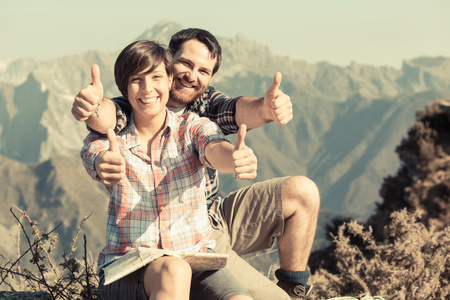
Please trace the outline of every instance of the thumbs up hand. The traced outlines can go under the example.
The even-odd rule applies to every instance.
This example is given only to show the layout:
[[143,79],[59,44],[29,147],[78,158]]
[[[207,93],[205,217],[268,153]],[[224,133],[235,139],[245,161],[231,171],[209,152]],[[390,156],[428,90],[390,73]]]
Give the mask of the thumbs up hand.
[[124,164],[125,162],[123,156],[121,155],[116,135],[112,129],[108,129],[107,136],[110,146],[108,150],[100,152],[97,156],[95,160],[95,169],[98,175],[101,179],[101,183],[108,187],[110,187],[120,183],[124,176],[125,167]]
[[246,146],[244,141],[247,129],[246,125],[242,124],[239,129],[236,140],[233,154],[233,158],[235,171],[236,176],[240,179],[254,179],[257,175],[257,159],[254,154],[252,149]]
[[92,83],[88,85],[80,91],[74,100],[73,106],[71,111],[74,117],[79,121],[86,121],[92,114],[96,110],[100,103],[103,98],[103,86],[100,80],[100,71],[98,65],[94,64],[91,68],[91,73]]
[[280,72],[276,72],[273,82],[271,86],[266,93],[264,99],[264,105],[266,112],[270,119],[276,122],[281,125],[287,124],[293,117],[293,113],[292,104],[289,96],[283,93],[279,88],[280,84],[281,84],[282,76]]

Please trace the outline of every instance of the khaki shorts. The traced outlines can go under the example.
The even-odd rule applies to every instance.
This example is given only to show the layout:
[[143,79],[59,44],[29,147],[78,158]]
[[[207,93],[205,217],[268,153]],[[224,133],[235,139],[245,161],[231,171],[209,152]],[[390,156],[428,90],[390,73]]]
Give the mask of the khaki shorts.
[[221,219],[221,225],[210,219],[212,227],[212,238],[216,240],[215,252],[229,254],[227,266],[235,278],[239,280],[252,295],[255,299],[262,300],[286,299],[290,300],[289,296],[280,288],[239,256],[245,254],[269,248],[273,245],[275,238],[282,235],[284,227],[284,222],[282,210],[282,184],[286,178],[279,178],[261,182],[238,190],[225,197],[221,205],[219,218]]

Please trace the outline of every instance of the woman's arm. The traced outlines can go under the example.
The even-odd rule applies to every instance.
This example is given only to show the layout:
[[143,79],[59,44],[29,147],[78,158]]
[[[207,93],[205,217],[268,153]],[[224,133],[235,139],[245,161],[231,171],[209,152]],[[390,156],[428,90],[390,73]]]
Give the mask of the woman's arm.
[[226,173],[235,173],[239,179],[254,179],[257,174],[257,159],[252,149],[245,145],[244,140],[247,129],[245,124],[240,126],[237,136],[236,143],[234,146],[227,141],[214,141],[208,144],[206,147],[205,155],[209,163],[218,171]]

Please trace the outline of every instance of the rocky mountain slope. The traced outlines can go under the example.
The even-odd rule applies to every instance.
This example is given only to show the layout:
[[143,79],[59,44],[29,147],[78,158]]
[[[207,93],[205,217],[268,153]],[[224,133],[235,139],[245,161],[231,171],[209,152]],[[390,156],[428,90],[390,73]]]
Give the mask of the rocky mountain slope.
[[[89,250],[92,250],[92,256],[96,260],[99,250],[103,245],[106,226],[106,217],[108,198],[102,185],[94,183],[86,173],[79,159],[71,157],[55,156],[45,162],[34,164],[25,164],[0,156],[0,196],[2,209],[0,211],[0,234],[2,238],[0,245],[0,253],[12,257],[17,257],[17,248],[12,238],[17,239],[17,222],[12,213],[18,217],[22,215],[16,208],[23,210],[30,216],[31,220],[39,222],[38,228],[48,233],[61,224],[56,231],[61,242],[57,254],[62,255],[64,251],[69,251],[74,234],[85,216],[89,216],[83,227],[82,234],[86,235],[88,239]],[[22,235],[21,240],[21,251],[27,250],[26,240]],[[83,251],[81,234],[77,244],[79,251]],[[22,224],[27,225],[27,221],[23,219]]]

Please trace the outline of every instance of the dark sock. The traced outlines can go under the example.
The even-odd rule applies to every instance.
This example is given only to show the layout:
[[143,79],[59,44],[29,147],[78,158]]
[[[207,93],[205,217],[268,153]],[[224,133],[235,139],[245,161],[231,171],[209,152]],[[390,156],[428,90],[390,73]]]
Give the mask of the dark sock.
[[309,270],[301,271],[285,271],[280,268],[275,271],[275,275],[278,280],[286,281],[301,285],[305,287],[307,283],[310,276],[310,272]]

